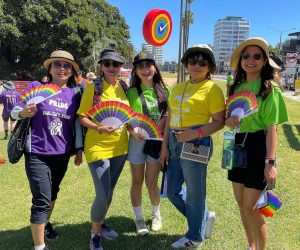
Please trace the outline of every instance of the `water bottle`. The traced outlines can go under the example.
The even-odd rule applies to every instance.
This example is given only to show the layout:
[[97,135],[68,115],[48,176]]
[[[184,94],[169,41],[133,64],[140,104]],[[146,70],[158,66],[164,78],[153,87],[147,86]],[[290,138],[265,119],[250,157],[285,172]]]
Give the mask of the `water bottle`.
[[224,134],[223,148],[222,159],[222,168],[229,170],[231,170],[233,167],[234,147],[235,141],[235,133],[232,131],[225,131]]

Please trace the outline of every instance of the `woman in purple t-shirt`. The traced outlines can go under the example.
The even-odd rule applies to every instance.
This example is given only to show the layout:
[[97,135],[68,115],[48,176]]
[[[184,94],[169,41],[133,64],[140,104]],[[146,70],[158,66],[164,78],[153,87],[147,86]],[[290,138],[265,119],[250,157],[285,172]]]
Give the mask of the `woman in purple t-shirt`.
[[[13,118],[20,119],[28,117],[32,117],[30,131],[26,141],[25,154],[25,167],[32,195],[31,220],[31,228],[34,245],[35,250],[40,249],[49,249],[45,246],[44,237],[49,240],[57,238],[58,232],[52,228],[52,224],[48,221],[53,210],[59,189],[60,184],[66,172],[71,154],[76,150],[75,159],[75,164],[78,165],[82,162],[82,144],[77,139],[81,137],[81,133],[75,133],[76,121],[77,116],[76,113],[80,103],[80,93],[71,87],[75,85],[74,74],[79,70],[79,66],[74,60],[73,56],[68,52],[59,50],[52,52],[49,59],[44,61],[44,68],[48,70],[48,75],[51,84],[55,84],[61,87],[61,92],[37,104],[22,105],[22,103],[16,105],[11,114]],[[36,81],[31,83],[24,91],[41,84]],[[75,134],[80,136],[75,138]]]
[[8,122],[10,119],[10,132],[12,132],[14,128],[15,123],[15,119],[10,118],[10,113],[14,106],[19,100],[20,96],[19,92],[15,89],[14,83],[10,81],[7,81],[7,82],[3,84],[4,90],[0,95],[0,105],[2,102],[3,106],[3,109],[2,116],[4,128],[5,133],[4,140],[8,139],[8,128],[9,130]]

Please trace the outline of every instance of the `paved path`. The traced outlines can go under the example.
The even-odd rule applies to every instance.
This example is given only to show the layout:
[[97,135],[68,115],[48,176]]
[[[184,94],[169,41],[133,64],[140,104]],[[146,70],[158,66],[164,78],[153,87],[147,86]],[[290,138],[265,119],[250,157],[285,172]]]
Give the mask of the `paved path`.
[[294,95],[294,91],[284,91],[283,94],[285,97],[292,99],[296,101],[300,102],[300,94],[296,95]]

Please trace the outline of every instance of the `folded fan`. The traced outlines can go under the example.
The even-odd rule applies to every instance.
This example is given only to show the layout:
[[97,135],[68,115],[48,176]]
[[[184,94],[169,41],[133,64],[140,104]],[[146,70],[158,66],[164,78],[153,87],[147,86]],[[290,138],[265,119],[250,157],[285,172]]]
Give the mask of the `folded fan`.
[[258,200],[254,207],[255,210],[257,210],[257,212],[267,217],[273,217],[273,216],[278,209],[282,206],[282,204],[278,198],[274,195],[265,190],[264,190]]
[[91,119],[100,123],[103,125],[115,127],[117,128],[122,126],[123,124],[127,123],[136,116],[136,113],[127,105],[119,101],[104,101],[95,105],[88,110],[87,115]]
[[61,88],[55,84],[42,84],[30,89],[27,91],[21,94],[21,102],[25,103],[26,105],[34,103],[35,104],[41,103],[43,101],[61,92]]
[[133,128],[136,133],[139,133],[144,136],[145,139],[162,140],[162,135],[159,126],[149,117],[143,114],[136,113],[137,117],[137,118],[130,121],[129,123]]
[[248,91],[241,91],[234,94],[227,99],[226,104],[225,115],[227,118],[233,116],[233,115],[237,116],[241,119],[245,117],[258,111],[258,106],[257,102],[256,97],[252,92]]
[[5,157],[4,159],[0,154],[0,164],[2,164],[6,163]]

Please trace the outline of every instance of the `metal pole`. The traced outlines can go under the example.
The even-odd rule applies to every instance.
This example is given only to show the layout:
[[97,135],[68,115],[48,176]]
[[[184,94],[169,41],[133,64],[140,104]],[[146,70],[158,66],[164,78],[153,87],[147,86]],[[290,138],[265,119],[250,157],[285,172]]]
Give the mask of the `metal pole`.
[[180,16],[179,23],[180,27],[179,38],[179,50],[178,59],[177,76],[177,83],[181,82],[181,69],[182,71],[181,60],[180,62],[182,55],[182,18],[183,4],[183,0],[181,0]]

